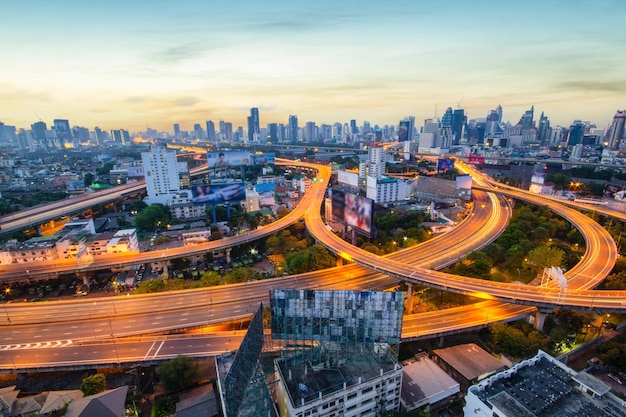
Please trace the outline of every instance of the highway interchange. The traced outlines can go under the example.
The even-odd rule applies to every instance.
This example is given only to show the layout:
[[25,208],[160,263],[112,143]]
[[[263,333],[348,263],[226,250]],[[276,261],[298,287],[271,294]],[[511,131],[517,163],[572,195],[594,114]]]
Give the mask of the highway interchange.
[[[203,252],[219,245],[231,246],[250,241],[262,235],[272,234],[299,218],[304,218],[311,234],[341,257],[355,262],[339,268],[241,285],[145,296],[116,297],[60,302],[2,305],[7,324],[0,327],[0,370],[7,372],[16,369],[54,369],[72,364],[90,367],[116,363],[148,362],[182,354],[205,356],[236,348],[241,333],[165,337],[157,333],[183,328],[193,328],[230,319],[243,320],[253,312],[261,301],[267,301],[269,287],[386,289],[395,286],[400,279],[468,294],[489,300],[461,308],[406,316],[403,325],[403,340],[455,333],[495,322],[524,316],[536,310],[536,306],[550,307],[568,305],[576,308],[618,311],[623,309],[624,291],[591,291],[610,271],[617,255],[615,244],[606,231],[576,210],[526,194],[499,188],[498,193],[547,205],[578,226],[587,239],[586,252],[581,262],[567,274],[570,285],[566,293],[556,288],[539,288],[522,285],[492,283],[437,273],[432,270],[451,264],[468,253],[493,241],[505,228],[511,211],[508,198],[484,191],[474,191],[474,211],[451,232],[418,246],[383,257],[378,257],[353,247],[330,233],[321,220],[319,210],[330,175],[328,167],[315,165],[321,182],[314,182],[304,201],[281,223],[265,227],[246,236],[230,238],[195,249]],[[129,255],[121,263],[130,264],[162,258],[170,259],[182,255],[169,250]],[[95,262],[88,265],[66,264],[51,267],[68,269],[98,269],[104,266]],[[491,190],[480,174],[473,173],[475,181],[481,183],[485,190]],[[19,269],[7,271],[3,268],[3,273],[13,276]]]

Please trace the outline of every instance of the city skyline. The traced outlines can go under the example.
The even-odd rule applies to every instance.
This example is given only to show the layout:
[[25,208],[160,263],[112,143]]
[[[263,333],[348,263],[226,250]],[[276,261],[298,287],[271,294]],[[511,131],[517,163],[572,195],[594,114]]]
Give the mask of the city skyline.
[[149,127],[170,132],[175,122],[187,129],[206,120],[225,120],[244,127],[251,108],[258,108],[261,127],[273,122],[287,123],[289,115],[297,115],[302,125],[308,121],[330,124],[356,119],[382,125],[395,124],[408,114],[420,121],[443,113],[447,107],[464,107],[469,118],[483,118],[499,104],[504,108],[503,120],[515,123],[531,105],[548,116],[554,125],[568,126],[574,119],[588,120],[606,129],[616,111],[626,108],[626,57],[620,53],[626,37],[620,26],[626,16],[626,5],[618,1],[553,1],[546,4],[535,1],[511,4],[496,1],[460,2],[437,8],[426,2],[393,1],[384,3],[345,1],[340,4],[323,1],[305,5],[289,2],[218,4],[188,0],[180,2],[123,2],[116,0],[101,5],[72,1],[19,3],[13,0],[3,5],[3,24],[0,28],[3,56],[0,77],[0,121],[25,129],[38,120],[68,119],[71,125],[142,131]]

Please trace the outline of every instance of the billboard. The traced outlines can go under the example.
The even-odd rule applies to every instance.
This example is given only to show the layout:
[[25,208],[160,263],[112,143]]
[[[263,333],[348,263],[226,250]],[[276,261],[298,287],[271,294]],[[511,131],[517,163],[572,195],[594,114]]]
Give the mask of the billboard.
[[399,122],[398,140],[399,142],[408,141],[409,139],[409,135],[410,121],[406,120],[404,120]]
[[205,184],[193,186],[191,190],[192,192],[192,202],[196,205],[208,205],[232,203],[238,203],[244,201],[246,196],[245,184],[241,182],[239,183],[217,184],[209,185]]
[[262,154],[252,154],[252,164],[257,164],[261,165],[268,164],[274,164],[275,162],[275,154],[271,153],[266,153]]
[[446,158],[444,159],[438,159],[437,162],[437,170],[440,171],[448,171],[446,170],[454,169],[454,161],[455,160]]
[[350,193],[344,192],[340,190],[332,189],[332,212],[334,218],[362,231],[370,236],[372,232],[373,210],[373,200]]
[[468,158],[468,163],[471,164],[476,164],[480,165],[484,164],[484,157],[481,156],[471,155]]
[[392,344],[400,343],[404,297],[404,292],[385,292],[346,290],[316,290],[270,289],[271,331],[272,339],[299,340],[308,340],[324,342],[354,342],[369,343],[384,342]]
[[232,167],[236,167],[244,165],[251,165],[251,156],[250,152],[240,151],[224,151],[222,152],[207,152],[207,166],[210,168],[216,168],[218,169]]

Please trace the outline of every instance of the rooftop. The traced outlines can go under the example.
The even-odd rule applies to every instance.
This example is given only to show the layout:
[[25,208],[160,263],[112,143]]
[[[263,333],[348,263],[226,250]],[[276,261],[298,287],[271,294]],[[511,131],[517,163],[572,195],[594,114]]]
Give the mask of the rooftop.
[[[577,374],[545,355],[540,355],[538,360],[529,362],[525,365],[517,367],[488,379],[483,390],[471,389],[484,403],[489,404],[507,416],[540,416],[544,417],[587,416],[601,417],[606,416],[626,416],[626,409],[621,408],[614,402],[609,400],[605,395],[611,389],[594,377],[583,372]],[[584,381],[584,387],[593,389],[594,397],[578,389],[580,381]]]
[[402,369],[403,373],[402,384],[402,400],[405,407],[410,410],[420,407],[425,404],[435,402],[441,399],[460,392],[460,387],[458,382],[457,382],[438,366],[425,354],[420,354],[409,360],[402,362]]
[[503,365],[500,361],[475,344],[471,343],[446,348],[434,350],[435,354],[461,374],[466,380],[471,381],[499,370]]

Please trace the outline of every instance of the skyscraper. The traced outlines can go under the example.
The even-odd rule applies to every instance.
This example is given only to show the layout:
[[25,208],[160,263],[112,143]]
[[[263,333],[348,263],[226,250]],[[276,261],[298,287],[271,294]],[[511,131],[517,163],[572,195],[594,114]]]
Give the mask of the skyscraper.
[[542,111],[539,121],[537,132],[537,139],[542,147],[549,143],[551,129],[550,128],[550,123],[547,117]]
[[572,124],[569,129],[568,138],[567,142],[568,146],[574,146],[583,143],[584,131],[585,126],[583,122],[579,120],[575,120]]
[[317,139],[317,127],[315,123],[311,121],[306,123],[305,128],[305,141],[308,142],[315,142]]
[[622,111],[618,110],[615,115],[608,131],[607,140],[608,145],[610,149],[618,149],[624,141],[625,126],[626,116],[626,111]]
[[176,124],[173,124],[173,129],[175,139],[176,138],[180,137],[180,125],[178,123],[174,123]]
[[260,128],[259,119],[259,112],[258,108],[250,108],[250,115],[248,118],[248,141],[252,142],[253,141],[258,141],[259,139]]
[[204,131],[201,126],[201,124],[194,124],[194,134],[196,139],[205,139]]
[[57,138],[61,144],[67,143],[71,143],[72,139],[72,134],[70,126],[69,121],[65,119],[54,119],[53,124],[56,132]]
[[210,121],[206,121],[206,135],[207,139],[211,142],[216,142],[216,137],[215,126],[213,122],[209,120]]
[[521,126],[523,131],[524,130],[528,130],[532,128],[533,127],[534,111],[534,105],[532,105],[530,110],[527,110],[522,117],[520,121]]
[[180,190],[179,169],[183,169],[183,166],[179,167],[175,151],[169,150],[162,146],[153,145],[149,152],[141,152],[142,161],[146,183],[147,198],[150,204],[158,203],[163,204],[167,204],[171,199],[173,195],[177,194]]
[[276,123],[271,123],[269,124],[268,125],[268,129],[267,140],[272,143],[276,143],[278,140],[278,124]]
[[442,117],[441,121],[442,127],[452,127],[453,123],[453,111],[451,107],[448,107]]
[[292,141],[293,142],[297,142],[299,134],[298,119],[296,115],[290,115],[288,121],[288,140]]
[[452,125],[453,143],[454,145],[458,145],[463,135],[465,125],[466,121],[463,109],[456,109],[453,113],[453,121]]
[[35,139],[43,143],[46,139],[46,135],[47,127],[46,123],[42,121],[32,123],[31,127]]

